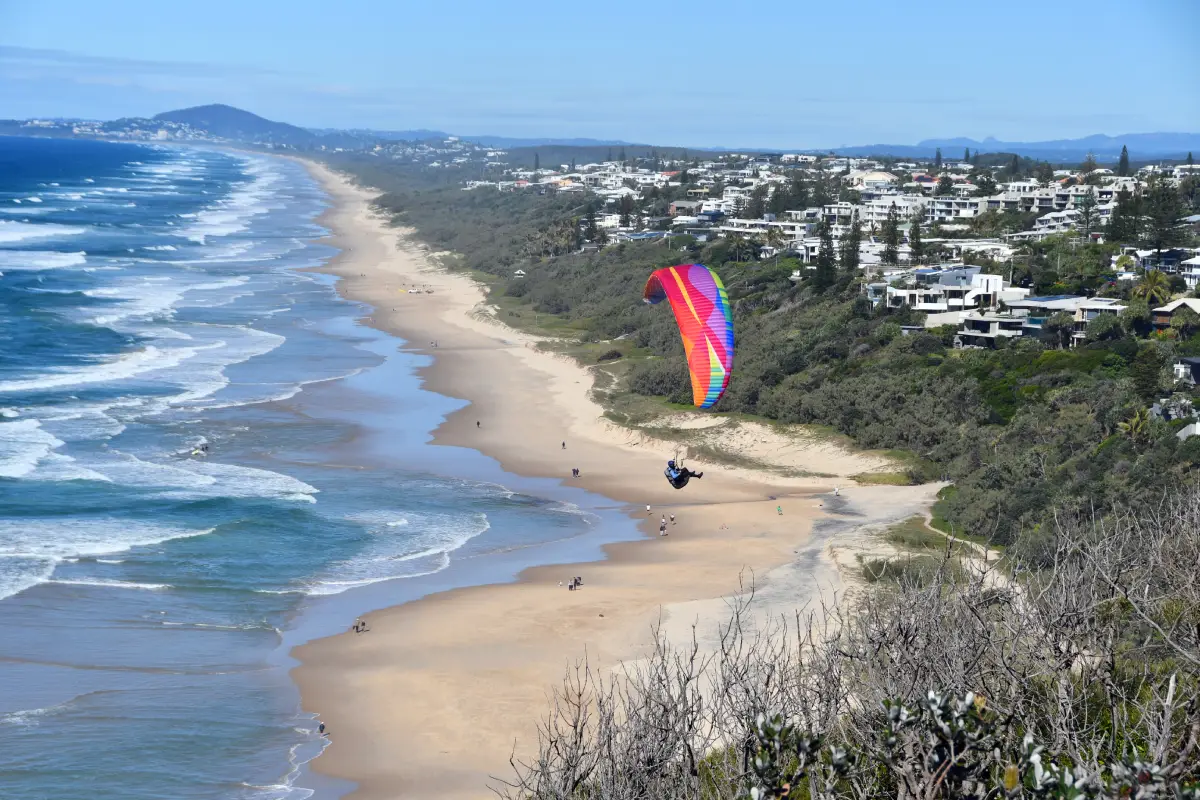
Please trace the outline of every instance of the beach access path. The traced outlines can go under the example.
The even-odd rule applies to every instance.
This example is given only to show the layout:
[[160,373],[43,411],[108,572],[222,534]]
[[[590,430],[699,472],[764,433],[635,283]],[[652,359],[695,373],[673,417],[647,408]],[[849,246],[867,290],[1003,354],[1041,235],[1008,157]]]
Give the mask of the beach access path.
[[[471,402],[436,429],[433,443],[473,448],[495,458],[511,473],[558,478],[627,504],[648,538],[607,547],[605,562],[532,568],[515,583],[456,590],[371,614],[369,635],[345,634],[304,644],[293,653],[302,664],[293,671],[306,710],[319,713],[332,733],[330,746],[313,764],[314,770],[356,782],[355,800],[408,797],[491,798],[491,777],[508,777],[510,754],[531,755],[536,745],[536,726],[566,669],[586,655],[592,667],[611,668],[645,655],[655,624],[685,636],[693,623],[710,628],[725,618],[725,598],[749,578],[773,588],[763,596],[783,614],[814,600],[839,579],[829,559],[807,559],[803,575],[794,568],[799,555],[829,545],[811,541],[812,523],[823,516],[823,495],[851,483],[845,476],[880,469],[880,459],[815,442],[807,451],[789,439],[778,448],[783,466],[838,478],[782,478],[775,474],[689,462],[693,469],[708,470],[696,490],[674,491],[661,476],[672,443],[614,425],[591,396],[591,373],[571,360],[539,349],[535,338],[502,325],[487,313],[483,291],[470,277],[446,271],[403,230],[392,226],[369,205],[374,194],[319,164],[305,162],[334,201],[322,220],[340,254],[329,265],[344,296],[373,306],[368,324],[402,337],[434,360],[419,373],[429,390]],[[908,517],[930,503],[937,487],[855,487],[841,492],[861,525],[875,525]],[[663,513],[676,514],[666,537],[656,536]],[[771,440],[760,437],[755,455],[770,459]],[[559,585],[577,574],[585,577],[580,592]]]

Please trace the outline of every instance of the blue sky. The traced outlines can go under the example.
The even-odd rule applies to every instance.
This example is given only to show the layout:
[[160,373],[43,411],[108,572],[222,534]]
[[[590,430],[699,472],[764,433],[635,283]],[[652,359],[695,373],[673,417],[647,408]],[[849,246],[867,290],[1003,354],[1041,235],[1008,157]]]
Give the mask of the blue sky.
[[466,134],[613,138],[661,144],[796,148],[875,143],[914,143],[922,138],[960,136],[1024,140],[1157,131],[1200,131],[1200,0],[1008,0],[1004,2],[855,0],[731,2],[502,2],[482,0],[323,1],[194,0],[0,0],[0,117],[63,116],[102,118],[148,115],[189,105],[223,101],[274,119],[315,127],[431,128]]

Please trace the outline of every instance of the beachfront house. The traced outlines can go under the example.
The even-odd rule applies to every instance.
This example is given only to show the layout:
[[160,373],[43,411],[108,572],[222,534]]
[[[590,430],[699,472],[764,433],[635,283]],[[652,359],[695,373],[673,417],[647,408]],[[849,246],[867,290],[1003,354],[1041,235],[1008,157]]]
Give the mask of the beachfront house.
[[955,348],[996,348],[999,340],[1017,338],[1024,335],[1024,328],[1027,315],[1023,313],[999,312],[968,312],[963,316],[960,330],[955,335],[954,344]]
[[1169,328],[1175,315],[1185,308],[1200,315],[1200,298],[1182,298],[1152,310],[1152,324],[1160,330]]
[[1200,384],[1200,357],[1182,357],[1177,359],[1173,365],[1173,376],[1176,382],[1190,388]]
[[1058,313],[1069,314],[1073,320],[1070,346],[1076,346],[1086,338],[1088,325],[1103,314],[1118,314],[1127,307],[1113,298],[1088,298],[1061,294],[1060,296],[1032,297],[1003,302],[1007,309],[1002,312],[971,312],[963,315],[962,325],[955,338],[955,347],[996,347],[998,339],[1025,336],[1040,336],[1046,320]]

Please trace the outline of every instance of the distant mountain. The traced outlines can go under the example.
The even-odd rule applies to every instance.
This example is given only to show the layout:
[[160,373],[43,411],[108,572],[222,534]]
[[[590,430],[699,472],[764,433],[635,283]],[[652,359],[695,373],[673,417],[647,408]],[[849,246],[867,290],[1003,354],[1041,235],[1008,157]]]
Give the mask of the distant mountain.
[[938,147],[942,149],[944,158],[956,159],[966,147],[984,153],[1002,152],[1051,161],[1080,161],[1090,152],[1100,161],[1113,161],[1118,160],[1122,146],[1128,147],[1131,159],[1136,161],[1158,158],[1182,158],[1189,152],[1200,152],[1200,133],[1141,133],[1116,136],[1099,134],[1081,138],[1027,142],[1002,141],[989,137],[981,141],[963,137],[924,140],[915,145],[901,145],[879,144],[836,148],[832,150],[840,155],[889,155],[907,157],[932,157]]
[[487,147],[508,148],[548,146],[582,147],[611,146],[644,146],[636,143],[619,140],[605,140],[585,138],[515,138],[487,135],[461,135],[460,139]]
[[171,111],[156,115],[153,119],[185,124],[219,137],[235,140],[280,143],[299,146],[312,144],[321,137],[302,128],[285,123],[271,121],[247,111],[222,104],[213,104]]
[[383,140],[408,141],[424,141],[436,139],[445,139],[452,135],[442,131],[426,129],[402,130],[397,131],[366,129],[335,129],[331,128],[319,129],[314,128],[309,130],[314,133],[320,135],[348,134],[356,137]]

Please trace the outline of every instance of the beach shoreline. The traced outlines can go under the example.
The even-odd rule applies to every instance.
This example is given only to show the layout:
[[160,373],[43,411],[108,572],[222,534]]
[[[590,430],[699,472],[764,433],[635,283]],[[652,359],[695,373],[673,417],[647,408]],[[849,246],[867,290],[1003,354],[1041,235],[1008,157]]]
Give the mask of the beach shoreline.
[[[479,286],[467,276],[440,269],[423,248],[371,210],[372,195],[322,165],[304,161],[333,202],[321,219],[339,253],[323,270],[339,276],[338,292],[373,309],[365,323],[403,338],[411,349],[434,357],[418,374],[429,391],[469,401],[433,431],[433,444],[472,448],[496,459],[507,472],[559,480],[623,503],[646,536],[638,541],[608,545],[604,562],[528,568],[515,582],[458,589],[373,613],[368,635],[348,633],[307,643],[292,652],[302,665],[292,670],[306,711],[318,713],[329,726],[332,744],[310,766],[318,772],[357,783],[354,799],[405,796],[490,797],[489,779],[506,775],[510,753],[530,754],[548,695],[568,665],[585,656],[593,667],[608,668],[643,656],[655,626],[668,621],[679,636],[695,621],[710,625],[724,617],[724,599],[747,582],[793,588],[775,601],[796,607],[830,589],[838,578],[825,557],[797,583],[791,569],[799,554],[829,547],[828,537],[813,539],[813,525],[824,516],[821,497],[848,479],[789,478],[697,463],[708,475],[680,493],[663,480],[664,443],[609,423],[590,395],[591,377],[585,368],[537,348],[537,340],[487,318]],[[933,499],[931,487],[858,487],[847,494],[860,528],[914,513]],[[840,453],[839,476],[872,469],[873,461]],[[585,585],[573,593],[562,584],[578,574]],[[661,519],[666,521],[668,537],[655,536]],[[819,447],[808,457],[824,464]]]

